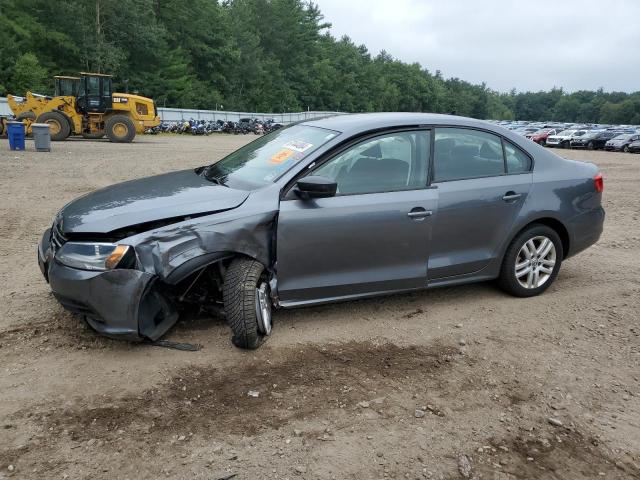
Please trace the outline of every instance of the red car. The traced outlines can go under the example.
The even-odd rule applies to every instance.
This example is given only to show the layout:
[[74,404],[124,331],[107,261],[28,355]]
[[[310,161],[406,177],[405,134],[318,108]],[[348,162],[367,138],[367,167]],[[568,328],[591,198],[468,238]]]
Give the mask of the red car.
[[549,135],[555,135],[559,131],[556,129],[542,129],[535,132],[526,135],[526,139],[527,138],[541,145],[546,145],[546,140]]

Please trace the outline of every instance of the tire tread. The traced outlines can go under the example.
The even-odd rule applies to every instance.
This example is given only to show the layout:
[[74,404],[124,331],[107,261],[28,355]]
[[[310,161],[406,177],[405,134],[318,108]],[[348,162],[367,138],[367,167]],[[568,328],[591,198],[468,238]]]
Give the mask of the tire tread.
[[223,287],[223,300],[227,321],[233,332],[233,343],[240,348],[255,349],[262,343],[263,336],[259,333],[255,303],[255,289],[264,271],[264,266],[255,260],[248,258],[237,258],[231,263],[226,272]]

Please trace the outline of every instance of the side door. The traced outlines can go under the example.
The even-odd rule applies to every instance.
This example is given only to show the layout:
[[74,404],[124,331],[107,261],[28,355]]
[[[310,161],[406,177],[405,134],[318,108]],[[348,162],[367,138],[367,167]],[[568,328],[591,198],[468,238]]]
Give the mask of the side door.
[[308,174],[325,176],[336,181],[338,189],[334,197],[303,200],[297,197],[293,188],[286,193],[280,204],[277,232],[277,254],[278,296],[283,305],[303,304],[391,291],[425,287],[427,282],[427,266],[432,217],[437,207],[437,191],[427,187],[431,134],[428,129],[390,132],[366,138],[310,169]]
[[532,160],[525,152],[496,135],[484,131],[460,128],[436,128],[435,132],[432,185],[437,187],[439,194],[438,213],[434,221],[429,262],[429,280],[474,273],[486,267],[499,253],[500,247],[509,233],[529,193],[532,182]]

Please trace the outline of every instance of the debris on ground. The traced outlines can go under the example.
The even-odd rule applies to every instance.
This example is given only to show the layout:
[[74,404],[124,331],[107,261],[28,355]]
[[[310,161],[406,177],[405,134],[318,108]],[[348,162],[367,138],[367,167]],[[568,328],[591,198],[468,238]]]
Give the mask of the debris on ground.
[[467,455],[461,454],[458,457],[458,470],[461,476],[466,479],[470,479],[472,474],[473,469],[471,459]]

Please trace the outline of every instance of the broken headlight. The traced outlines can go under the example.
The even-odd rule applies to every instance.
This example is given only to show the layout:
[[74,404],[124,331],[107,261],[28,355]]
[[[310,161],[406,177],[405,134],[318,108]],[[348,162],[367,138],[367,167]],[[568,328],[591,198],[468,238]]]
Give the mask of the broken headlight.
[[117,268],[127,268],[132,266],[135,258],[133,248],[127,245],[118,245],[107,243],[66,242],[56,253],[56,259],[61,263],[70,267],[84,270],[101,271],[109,270]]

